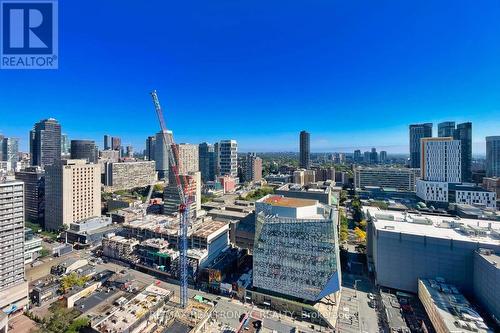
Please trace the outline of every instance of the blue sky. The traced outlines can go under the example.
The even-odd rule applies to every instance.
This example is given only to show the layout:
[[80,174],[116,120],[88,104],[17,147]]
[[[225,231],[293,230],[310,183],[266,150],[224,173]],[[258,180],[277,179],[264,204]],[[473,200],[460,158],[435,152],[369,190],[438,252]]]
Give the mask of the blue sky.
[[27,135],[33,123],[43,118],[54,117],[60,121],[64,132],[74,139],[95,139],[102,146],[102,135],[106,133],[122,137],[122,142],[143,149],[145,138],[159,129],[148,91],[157,89],[170,127],[174,130],[176,141],[195,143],[230,138],[238,140],[242,151],[290,151],[298,149],[298,132],[303,129],[310,131],[312,151],[351,151],[356,147],[377,147],[393,152],[407,152],[409,122],[473,121],[474,153],[484,153],[484,135],[500,135],[500,2],[496,0],[472,1],[243,1],[235,0],[213,1],[106,1],[88,0],[84,2],[61,1],[59,5],[59,69],[54,71],[0,71],[0,130],[4,135],[20,137],[22,149],[27,149]]

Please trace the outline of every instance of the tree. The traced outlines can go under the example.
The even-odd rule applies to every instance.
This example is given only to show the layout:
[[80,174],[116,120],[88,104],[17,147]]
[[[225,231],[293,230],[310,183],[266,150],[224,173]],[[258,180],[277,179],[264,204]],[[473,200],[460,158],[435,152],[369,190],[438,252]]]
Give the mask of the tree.
[[345,214],[344,210],[341,210],[340,219],[340,227],[339,238],[340,242],[342,242],[347,241],[349,233],[348,230],[348,220]]
[[73,272],[68,275],[64,276],[61,280],[61,289],[64,293],[74,286],[84,287],[85,283],[90,279],[88,277],[84,276],[80,276],[75,272]]
[[362,230],[359,227],[355,227],[354,232],[359,242],[360,242],[364,243],[366,240],[366,232]]

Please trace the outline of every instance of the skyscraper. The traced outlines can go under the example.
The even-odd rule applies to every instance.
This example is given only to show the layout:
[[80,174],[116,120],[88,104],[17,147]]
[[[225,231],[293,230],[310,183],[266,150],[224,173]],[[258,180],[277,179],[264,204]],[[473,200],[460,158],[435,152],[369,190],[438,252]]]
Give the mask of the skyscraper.
[[487,136],[486,139],[486,173],[487,177],[500,177],[500,136]]
[[453,137],[455,132],[455,122],[449,121],[445,122],[443,122],[438,124],[438,137]]
[[120,151],[121,147],[121,139],[118,137],[112,137],[111,140],[112,147],[111,145],[112,150],[116,150]]
[[23,309],[28,303],[28,284],[25,280],[24,253],[24,199],[23,182],[19,181],[2,181],[0,178],[0,191],[2,199],[0,202],[0,261],[1,265],[0,278],[0,311],[9,313],[17,309]]
[[16,180],[24,181],[24,196],[25,216],[26,220],[35,223],[42,225],[44,224],[44,214],[45,196],[44,192],[45,188],[45,172],[40,167],[36,166],[37,167],[30,167],[15,173]]
[[179,174],[187,174],[191,172],[195,172],[199,171],[199,158],[198,145],[184,143],[176,144],[179,156],[178,166]]
[[237,154],[238,148],[236,140],[223,140],[219,142],[218,149],[218,157],[219,169],[220,175],[228,175],[236,178],[238,173]]
[[132,145],[127,145],[126,148],[126,157],[132,158],[133,156],[134,158],[134,150]]
[[299,164],[300,168],[307,169],[311,168],[310,167],[310,133],[306,132],[305,130],[301,131],[299,136],[300,142],[300,155]]
[[[157,173],[158,171],[158,178],[163,179],[168,178],[168,172],[169,168],[168,161],[168,154],[167,145],[164,141],[164,137],[161,131],[156,134],[154,149],[155,147],[154,153],[156,168]],[[172,135],[172,131],[166,131],[165,136]]]
[[155,159],[155,149],[156,137],[154,136],[149,136],[146,140],[146,147],[145,154],[145,158],[150,161],[154,161]]
[[55,231],[60,230],[63,226],[87,218],[101,215],[101,177],[100,166],[97,164],[89,164],[84,160],[64,160],[57,164],[46,167],[45,190],[45,229]]
[[98,159],[98,150],[96,145],[94,141],[90,140],[71,140],[71,159],[84,159],[91,163],[97,163]]
[[461,141],[461,174],[462,182],[471,182],[472,172],[471,170],[472,166],[472,124],[473,123],[469,122],[458,124],[454,132],[453,139]]
[[376,148],[372,148],[370,154],[370,164],[377,164],[379,161],[378,156],[378,152],[377,154]]
[[363,160],[361,153],[361,151],[359,150],[355,150],[353,156],[353,162],[357,163],[361,163]]
[[30,131],[30,144],[31,164],[34,166],[39,166],[43,167],[57,163],[61,160],[61,127],[57,120],[50,118],[41,121],[35,124],[32,131]]
[[199,166],[201,174],[201,178],[203,182],[215,180],[216,170],[216,155],[214,146],[206,142],[199,144]]
[[379,160],[380,164],[386,164],[387,162],[387,152],[385,151],[380,151]]
[[107,135],[104,135],[103,144],[104,142],[104,150],[110,150],[112,146],[112,143],[111,136]]
[[9,138],[5,137],[0,140],[0,161],[7,161],[7,170],[15,170],[17,166],[18,158],[18,153],[19,139],[15,138]]
[[63,156],[68,156],[70,153],[70,142],[69,138],[67,134],[61,134],[61,152]]
[[409,137],[410,159],[410,168],[420,168],[420,151],[421,147],[420,143],[420,139],[430,137],[432,137],[432,123],[425,123],[421,124],[415,124],[409,125]]

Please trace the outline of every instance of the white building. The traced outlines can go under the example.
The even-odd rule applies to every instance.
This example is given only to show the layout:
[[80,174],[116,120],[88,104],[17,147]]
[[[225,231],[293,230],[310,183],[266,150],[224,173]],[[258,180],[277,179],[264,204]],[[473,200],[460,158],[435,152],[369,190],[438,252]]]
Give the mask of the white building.
[[461,142],[450,137],[440,137],[438,138],[421,138],[421,179],[417,180],[416,188],[417,196],[426,201],[443,202],[448,202],[448,183],[461,183]]
[[219,169],[220,175],[228,175],[237,178],[238,176],[237,154],[238,148],[236,140],[221,140],[218,145],[218,159]]
[[179,156],[179,167],[178,165],[179,174],[187,174],[191,172],[195,172],[199,171],[199,152],[198,145],[183,143],[177,145],[178,152]]
[[28,304],[28,285],[25,279],[24,256],[24,191],[23,182],[19,181],[0,181],[0,288],[0,310],[8,314],[21,310]]
[[358,167],[354,169],[354,183],[356,188],[363,188],[367,186],[374,186],[388,188],[394,188],[403,191],[408,191],[415,192],[415,187],[417,175],[420,171],[419,169],[405,168],[375,167]]
[[480,187],[475,186],[463,185],[454,185],[455,195],[455,202],[459,204],[467,204],[475,206],[479,206],[496,209],[496,193],[488,191]]
[[314,170],[299,169],[299,170],[294,171],[293,176],[293,182],[300,185],[301,186],[307,185],[311,183],[315,182],[315,175],[316,175]]
[[69,226],[71,222],[75,222],[87,218],[101,215],[101,194],[100,167],[96,164],[89,164],[84,160],[64,160],[58,163],[46,167],[45,194],[45,227],[49,230],[58,230],[64,225]]

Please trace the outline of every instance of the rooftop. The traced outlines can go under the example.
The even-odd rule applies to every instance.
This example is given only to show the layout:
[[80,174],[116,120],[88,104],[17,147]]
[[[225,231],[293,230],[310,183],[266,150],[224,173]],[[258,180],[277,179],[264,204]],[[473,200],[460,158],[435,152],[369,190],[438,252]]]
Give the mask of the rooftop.
[[500,256],[493,252],[494,251],[483,249],[479,249],[477,252],[483,259],[487,261],[498,269],[500,269]]
[[397,233],[403,233],[430,237],[434,238],[449,239],[478,243],[500,245],[500,222],[484,220],[445,216],[441,216],[401,211],[396,211],[382,210],[376,207],[366,207],[367,216],[374,222],[374,227],[378,230]]
[[440,278],[434,279],[419,279],[419,296],[420,294],[420,287],[424,287],[429,294],[436,311],[446,327],[446,331],[451,332],[475,332],[484,333],[493,331],[489,330],[481,316],[474,310],[466,298],[452,285],[445,283],[444,279]]
[[273,206],[299,208],[299,207],[303,207],[312,206],[317,204],[317,200],[304,199],[284,197],[282,196],[275,195],[273,196],[269,196],[265,198],[264,198],[263,202]]

